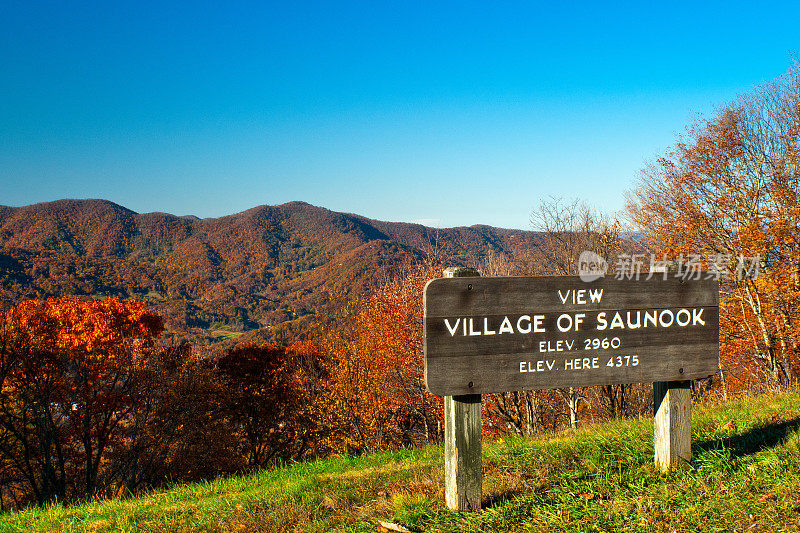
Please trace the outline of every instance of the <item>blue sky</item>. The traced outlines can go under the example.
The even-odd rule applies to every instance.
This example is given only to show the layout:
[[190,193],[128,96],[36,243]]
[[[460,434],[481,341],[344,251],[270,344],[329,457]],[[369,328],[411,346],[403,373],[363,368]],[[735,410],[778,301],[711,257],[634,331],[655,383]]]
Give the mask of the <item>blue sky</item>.
[[607,211],[619,210],[645,162],[662,153],[691,122],[785,71],[800,51],[800,3],[690,2],[634,3],[478,2],[225,2],[39,2],[4,0],[0,5],[0,205],[20,205],[63,198],[106,198],[140,212],[159,211],[213,218],[255,206],[297,200],[383,220],[421,221],[440,226],[482,224],[529,229],[529,211],[544,197],[582,198]]

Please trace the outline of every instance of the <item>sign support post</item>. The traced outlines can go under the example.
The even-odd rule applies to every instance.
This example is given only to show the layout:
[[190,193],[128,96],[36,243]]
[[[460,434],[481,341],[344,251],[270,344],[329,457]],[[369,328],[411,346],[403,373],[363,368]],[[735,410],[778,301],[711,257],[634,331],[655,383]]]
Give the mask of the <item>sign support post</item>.
[[[654,414],[654,458],[656,466],[662,472],[687,466],[691,460],[691,381],[653,382]],[[655,266],[652,271],[665,274],[675,272],[676,268],[675,263],[664,263]]]
[[[445,502],[448,509],[464,511],[480,509],[482,496],[482,445],[481,422],[481,394],[476,394],[444,396],[444,434],[445,492]],[[443,277],[449,278],[458,277],[478,277],[477,269],[452,267],[444,270]]]
[[654,400],[654,450],[656,467],[663,472],[676,468],[686,467],[691,460],[691,381],[674,381],[670,382],[654,382],[653,386]]

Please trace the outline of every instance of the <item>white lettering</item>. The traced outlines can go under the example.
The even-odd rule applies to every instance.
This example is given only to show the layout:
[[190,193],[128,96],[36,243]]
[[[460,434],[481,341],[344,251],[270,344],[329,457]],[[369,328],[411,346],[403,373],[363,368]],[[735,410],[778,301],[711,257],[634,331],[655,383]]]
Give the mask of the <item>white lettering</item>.
[[586,294],[586,290],[585,289],[581,289],[577,291],[577,303],[580,304],[584,304],[586,303],[585,294]]
[[474,327],[473,320],[471,317],[469,320],[469,335],[472,336],[480,336],[482,332],[478,331],[474,331]]
[[572,349],[575,341],[557,340],[559,341],[539,341],[539,352],[560,352]]
[[555,360],[539,360],[533,365],[531,361],[521,361],[519,364],[519,373],[528,373],[550,371],[552,370],[555,364]]
[[[704,308],[680,308],[670,309],[623,311],[610,311],[614,315],[609,318],[608,311],[597,312],[595,330],[634,329],[652,327],[668,328],[674,326],[705,326]],[[507,316],[503,316],[500,325],[490,324],[491,317],[472,317],[442,318],[449,336],[454,338],[461,328],[464,336],[490,336],[500,334],[525,334],[546,332],[544,321],[548,318],[542,314],[518,316],[515,329],[513,320]],[[585,329],[587,313],[562,313],[557,316],[555,322],[558,331],[563,333]],[[540,344],[540,351],[573,351],[574,340],[554,341]],[[582,297],[579,291],[574,291],[575,299],[579,301]],[[482,319],[482,324],[475,324],[475,322]]]
[[581,370],[595,368],[599,368],[599,358],[573,358],[575,359],[565,361],[565,370]]
[[444,319],[445,324],[447,328],[451,335],[451,336],[455,336],[454,335],[461,319],[459,318],[458,318],[455,323],[456,324],[452,327],[450,326],[449,319]]
[[603,289],[590,289],[589,292],[590,301],[593,303],[600,303],[603,293]]
[[699,312],[696,308],[691,311],[693,311],[692,316],[692,325],[695,325],[699,323],[701,325],[705,325],[705,321],[702,320],[701,317],[702,314],[704,309],[700,307]]
[[558,290],[558,294],[560,299],[561,299],[562,304],[565,304],[571,292],[571,290],[567,290],[566,294],[562,296],[562,294],[561,290]]

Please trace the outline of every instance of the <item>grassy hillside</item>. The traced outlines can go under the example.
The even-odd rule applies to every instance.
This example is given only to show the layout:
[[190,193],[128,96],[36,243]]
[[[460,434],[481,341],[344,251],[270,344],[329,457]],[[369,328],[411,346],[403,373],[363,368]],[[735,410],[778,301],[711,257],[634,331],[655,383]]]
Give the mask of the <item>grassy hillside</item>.
[[249,476],[183,486],[135,499],[105,501],[82,506],[33,509],[0,517],[0,531],[161,531],[375,531],[378,519],[396,521],[415,531],[448,532],[477,531],[664,531],[797,531],[800,525],[800,396],[796,393],[693,408],[693,465],[689,470],[661,475],[652,466],[652,423],[648,420],[617,421],[533,439],[505,438],[484,443],[484,510],[477,513],[452,513],[442,507],[442,449],[435,446],[289,465]]

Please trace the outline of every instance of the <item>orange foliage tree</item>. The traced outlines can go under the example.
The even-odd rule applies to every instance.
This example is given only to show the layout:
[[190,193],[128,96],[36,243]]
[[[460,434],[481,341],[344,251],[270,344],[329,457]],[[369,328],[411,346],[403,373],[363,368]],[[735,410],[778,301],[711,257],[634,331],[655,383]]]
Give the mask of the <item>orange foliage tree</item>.
[[149,363],[155,340],[162,330],[161,318],[145,310],[145,303],[112,299],[86,301],[72,298],[20,302],[0,316],[0,455],[12,464],[27,486],[27,491],[40,503],[76,496],[91,497],[96,491],[105,453],[120,442],[122,422],[136,401],[136,385],[140,369]]
[[439,438],[441,433],[441,401],[427,393],[424,383],[422,341],[422,290],[426,281],[441,274],[441,268],[428,265],[412,267],[392,281],[387,281],[371,296],[353,305],[338,322],[338,327],[330,328],[318,335],[321,350],[325,353],[324,363],[327,379],[315,403],[321,432],[320,443],[323,451],[363,451]]
[[[720,329],[722,377],[734,382],[726,386],[779,388],[793,385],[797,380],[798,354],[800,247],[800,206],[798,199],[800,128],[800,66],[795,65],[782,77],[757,89],[724,108],[712,118],[693,125],[686,137],[644,171],[640,182],[629,198],[629,211],[633,220],[641,227],[658,253],[674,258],[702,255],[708,266],[723,271]],[[748,258],[760,258],[754,266]]]

